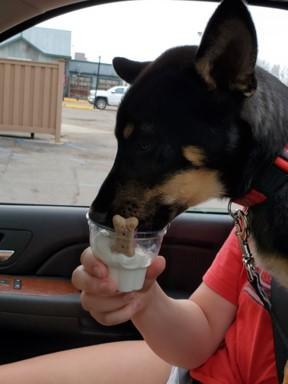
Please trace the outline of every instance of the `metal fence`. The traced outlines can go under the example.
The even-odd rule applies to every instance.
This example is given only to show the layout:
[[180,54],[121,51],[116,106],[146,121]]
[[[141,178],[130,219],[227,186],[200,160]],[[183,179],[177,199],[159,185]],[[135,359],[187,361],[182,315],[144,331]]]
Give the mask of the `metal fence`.
[[46,133],[54,135],[56,142],[60,142],[61,120],[64,78],[64,62],[37,62],[9,59],[0,59],[0,131],[11,132],[27,132],[33,135],[36,133]]

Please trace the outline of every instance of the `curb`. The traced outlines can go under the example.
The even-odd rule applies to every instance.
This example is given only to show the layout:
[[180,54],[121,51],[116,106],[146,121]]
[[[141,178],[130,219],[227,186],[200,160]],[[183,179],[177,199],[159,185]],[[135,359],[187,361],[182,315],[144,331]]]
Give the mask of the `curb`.
[[74,98],[64,97],[63,101],[66,102],[72,102],[81,103],[85,103],[85,104],[87,103],[87,99],[83,100],[85,99],[78,99]]
[[93,108],[93,106],[87,105],[84,104],[84,105],[73,103],[67,102],[63,102],[63,104],[62,104],[64,108],[80,109],[85,110],[92,110]]

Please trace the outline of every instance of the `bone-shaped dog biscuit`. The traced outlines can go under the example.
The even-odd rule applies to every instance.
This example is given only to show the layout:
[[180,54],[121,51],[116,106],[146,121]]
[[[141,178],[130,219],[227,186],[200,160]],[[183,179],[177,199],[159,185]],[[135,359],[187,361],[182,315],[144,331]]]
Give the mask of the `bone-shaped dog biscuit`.
[[131,217],[126,219],[119,215],[115,215],[112,220],[116,235],[115,241],[112,247],[112,252],[118,252],[130,257],[134,255],[134,234],[135,230],[139,223],[137,217]]

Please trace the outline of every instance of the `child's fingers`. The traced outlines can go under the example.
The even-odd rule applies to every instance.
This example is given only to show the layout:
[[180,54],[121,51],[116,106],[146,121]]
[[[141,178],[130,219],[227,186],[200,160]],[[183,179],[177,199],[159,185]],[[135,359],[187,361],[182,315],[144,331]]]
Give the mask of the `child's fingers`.
[[126,294],[117,293],[112,296],[99,296],[91,295],[83,291],[81,294],[81,303],[83,307],[88,311],[93,312],[97,319],[102,313],[106,313],[110,312],[117,311],[134,300],[135,296],[135,293],[124,293]]
[[108,276],[108,269],[106,265],[99,259],[94,255],[90,247],[87,247],[82,253],[80,259],[81,263],[86,271],[90,274],[100,279],[107,278]]
[[110,326],[120,324],[127,321],[131,319],[138,309],[138,303],[135,301],[131,301],[131,303],[127,304],[115,311],[116,310],[110,311],[112,312],[95,313],[93,309],[89,312],[99,323],[103,325]]
[[147,270],[145,281],[144,285],[143,290],[146,290],[150,288],[150,287],[161,273],[163,272],[166,266],[166,261],[164,257],[162,256],[157,256],[153,262]]
[[117,290],[116,284],[110,279],[108,278],[99,279],[87,272],[83,265],[79,265],[73,272],[72,275],[72,283],[78,290],[86,292],[90,294],[107,296],[115,294]]

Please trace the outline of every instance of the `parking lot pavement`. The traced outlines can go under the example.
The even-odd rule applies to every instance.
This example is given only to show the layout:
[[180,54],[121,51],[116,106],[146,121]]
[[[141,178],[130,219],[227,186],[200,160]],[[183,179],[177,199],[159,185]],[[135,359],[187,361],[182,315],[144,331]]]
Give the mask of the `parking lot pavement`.
[[112,109],[101,111],[63,108],[61,134],[61,144],[56,144],[53,136],[36,134],[34,140],[27,136],[6,135],[0,134],[0,180],[1,184],[0,195],[0,202],[23,203],[29,203],[89,205],[93,199],[112,165],[116,149],[116,141],[113,134],[116,111]]
[[[90,205],[112,165],[116,151],[116,140],[114,136],[114,128],[116,113],[116,109],[110,108],[103,111],[64,107],[62,113],[61,144],[56,144],[53,136],[36,134],[34,139],[30,139],[29,135],[23,136],[0,134],[0,201],[10,203],[22,203],[79,205],[86,206]],[[215,199],[201,205],[201,209],[226,210],[227,203]]]

